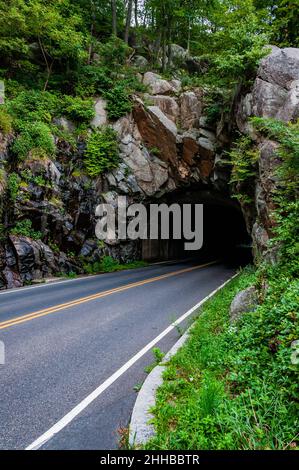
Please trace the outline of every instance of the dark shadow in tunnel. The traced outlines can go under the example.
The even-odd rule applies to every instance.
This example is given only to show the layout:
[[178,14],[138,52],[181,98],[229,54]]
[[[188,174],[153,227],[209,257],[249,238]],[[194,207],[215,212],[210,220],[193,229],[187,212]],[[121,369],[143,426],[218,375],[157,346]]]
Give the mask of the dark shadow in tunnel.
[[[218,259],[230,266],[237,267],[246,265],[252,263],[252,257],[251,240],[246,229],[246,225],[239,204],[228,197],[209,191],[189,190],[191,191],[173,193],[163,200],[159,200],[158,204],[166,203],[168,206],[175,203],[180,205],[182,213],[184,204],[203,204],[203,247],[199,250],[185,250],[185,244],[186,240],[182,238],[178,240],[173,239],[171,232],[169,240],[143,240],[142,245],[142,256],[144,260],[153,261],[178,260],[191,259],[197,262],[207,262]],[[192,222],[194,231],[194,216]],[[171,218],[170,227],[172,227],[172,216]]]

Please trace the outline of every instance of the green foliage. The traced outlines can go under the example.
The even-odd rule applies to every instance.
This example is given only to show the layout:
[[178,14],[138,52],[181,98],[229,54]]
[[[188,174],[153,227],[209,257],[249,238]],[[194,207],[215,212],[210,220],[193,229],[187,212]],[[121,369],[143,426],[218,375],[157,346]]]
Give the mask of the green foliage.
[[108,115],[110,119],[115,120],[130,112],[132,109],[132,103],[130,99],[130,94],[125,84],[120,83],[114,87],[109,91],[105,92],[105,97],[107,100],[107,109]]
[[0,109],[0,132],[4,134],[5,135],[9,134],[12,130],[12,119],[10,115],[4,110],[1,107]]
[[84,263],[84,269],[87,274],[96,274],[104,272],[114,272],[129,269],[134,269],[148,266],[147,263],[143,261],[134,261],[122,264],[117,261],[110,256],[104,256],[101,261],[97,261],[93,263]]
[[13,172],[9,174],[7,180],[7,187],[10,200],[13,202],[16,200],[19,190],[20,178],[17,173]]
[[95,113],[94,108],[93,101],[90,99],[83,99],[79,97],[64,96],[63,103],[63,113],[72,120],[79,123],[89,123],[93,118]]
[[19,123],[18,129],[19,133],[12,145],[12,153],[16,156],[18,160],[25,160],[28,156],[30,151],[37,148],[41,155],[45,155],[49,156],[53,155],[55,151],[55,147],[52,135],[50,129],[46,124],[42,122],[37,121],[35,122],[29,122]]
[[2,185],[3,186],[6,182],[6,173],[4,169],[2,168],[0,168],[0,185]]
[[144,371],[148,374],[158,365],[160,364],[163,359],[165,355],[160,349],[161,348],[153,348],[152,352],[154,357],[154,362],[153,362],[149,365],[145,367]]
[[280,144],[276,154],[281,158],[281,164],[277,169],[277,176],[279,180],[279,184],[275,194],[273,195],[276,206],[273,214],[277,225],[273,228],[274,236],[272,243],[278,243],[280,247],[281,257],[281,262],[288,265],[290,272],[293,270],[299,273],[299,264],[298,260],[299,248],[299,230],[298,226],[299,208],[299,203],[298,199],[299,191],[299,120],[295,123],[278,121],[273,119],[253,118],[252,123],[259,131],[268,137],[277,140]]
[[248,136],[242,136],[236,143],[234,147],[230,153],[231,161],[233,166],[231,182],[233,183],[246,181],[247,179],[256,175],[255,168],[259,155],[258,151],[254,147],[253,141]]
[[14,119],[22,122],[27,121],[41,121],[50,123],[53,117],[59,112],[60,104],[61,104],[58,96],[48,92],[43,92],[33,89],[20,92],[16,97],[8,101],[7,108]]
[[101,63],[105,66],[107,66],[110,68],[118,68],[123,65],[124,65],[127,59],[132,51],[130,47],[123,41],[117,37],[112,36],[110,40],[104,44],[101,45],[99,49]]
[[146,449],[195,449],[206,450],[249,449],[253,450],[290,448],[297,442],[296,431],[298,424],[298,399],[297,376],[298,371],[291,361],[291,342],[298,337],[298,280],[287,277],[268,274],[269,287],[266,295],[254,312],[246,314],[240,322],[233,327],[229,325],[228,318],[230,304],[236,293],[259,280],[255,273],[247,270],[203,306],[191,332],[189,340],[169,362],[164,375],[164,383],[158,391],[153,420],[158,434],[146,444]]
[[10,230],[11,235],[24,236],[37,240],[42,238],[42,233],[39,231],[35,231],[32,227],[32,221],[29,219],[24,219],[24,220],[17,222],[14,227]]
[[93,132],[88,138],[87,143],[84,162],[88,175],[92,177],[96,177],[103,173],[117,167],[119,162],[119,152],[116,132],[110,127],[103,127]]
[[90,96],[103,93],[113,87],[113,81],[111,77],[111,70],[108,66],[96,65],[85,65],[80,69],[78,77],[78,83],[76,87],[76,93],[82,96]]
[[254,196],[253,191],[254,185],[254,181],[257,171],[257,163],[259,156],[259,152],[252,140],[247,136],[241,136],[235,143],[232,149],[229,153],[230,159],[229,163],[232,167],[230,182],[233,186],[233,197],[244,204],[248,204],[252,202]]

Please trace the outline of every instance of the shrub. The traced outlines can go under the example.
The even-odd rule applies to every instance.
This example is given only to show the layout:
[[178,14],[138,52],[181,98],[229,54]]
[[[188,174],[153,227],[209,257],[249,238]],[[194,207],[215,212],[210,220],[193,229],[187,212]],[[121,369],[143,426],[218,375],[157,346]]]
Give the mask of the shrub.
[[4,169],[2,168],[0,168],[0,185],[3,186],[6,184],[6,173]]
[[104,95],[107,100],[107,112],[110,119],[115,120],[123,116],[128,113],[132,110],[132,103],[130,99],[130,93],[127,88],[126,83],[122,83],[117,85],[113,88],[105,93]]
[[81,68],[79,73],[78,84],[76,88],[76,92],[81,96],[89,96],[97,94],[101,94],[113,87],[113,81],[111,78],[111,72],[109,68],[104,66],[99,66],[87,65]]
[[5,135],[9,134],[12,130],[12,120],[11,116],[5,111],[6,110],[0,109],[0,132],[1,132]]
[[34,122],[25,122],[19,125],[19,134],[12,146],[12,151],[19,160],[23,160],[26,159],[30,151],[34,149],[39,149],[40,152],[49,156],[55,153],[55,147],[52,135],[49,127],[45,123],[38,121]]
[[102,64],[111,68],[119,67],[125,64],[126,60],[129,56],[131,52],[131,48],[122,40],[115,36],[114,36],[106,43],[101,45],[99,49],[100,57]]
[[28,90],[20,93],[13,99],[8,102],[8,109],[13,118],[22,121],[41,121],[50,122],[53,116],[59,112],[59,108],[61,104],[60,99],[55,95],[51,93],[34,90]]
[[94,107],[92,99],[83,99],[79,97],[65,96],[63,102],[63,114],[64,114],[71,119],[79,123],[89,123],[93,119],[94,115]]
[[19,189],[20,179],[20,178],[17,173],[13,172],[9,174],[7,181],[7,187],[9,196],[12,201],[15,201],[17,197]]
[[93,132],[88,138],[85,156],[85,165],[88,175],[95,178],[105,171],[110,170],[117,167],[119,162],[119,152],[116,132],[110,127],[104,127]]
[[14,228],[11,229],[10,233],[14,235],[23,236],[25,236],[31,238],[35,240],[40,239],[42,238],[42,234],[40,231],[36,231],[32,228],[32,224],[31,220],[27,219],[23,219],[25,220],[20,221],[15,224]]

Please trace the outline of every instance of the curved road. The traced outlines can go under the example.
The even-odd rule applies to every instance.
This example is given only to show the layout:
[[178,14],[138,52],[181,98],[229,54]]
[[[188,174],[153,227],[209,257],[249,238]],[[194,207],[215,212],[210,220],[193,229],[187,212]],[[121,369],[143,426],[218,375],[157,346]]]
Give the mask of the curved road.
[[[144,268],[65,281],[8,291],[0,292],[0,340],[5,346],[5,364],[0,366],[0,449],[13,449],[38,448],[45,449],[112,449],[117,447],[119,438],[118,430],[127,426],[136,397],[135,386],[145,379],[144,367],[154,361],[151,351],[153,343],[163,351],[168,351],[177,339],[179,333],[175,327],[164,332],[173,322],[234,274],[234,269],[221,264],[198,265],[195,261],[154,265]],[[182,325],[188,325],[189,317]]]

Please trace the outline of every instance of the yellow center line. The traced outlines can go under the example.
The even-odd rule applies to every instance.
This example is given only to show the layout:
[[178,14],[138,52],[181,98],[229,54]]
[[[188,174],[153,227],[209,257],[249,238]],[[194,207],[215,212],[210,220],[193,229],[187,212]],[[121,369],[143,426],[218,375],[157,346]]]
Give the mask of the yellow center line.
[[68,302],[44,309],[28,314],[17,317],[6,321],[0,322],[0,330],[5,329],[18,324],[22,323],[63,310],[91,301],[102,298],[106,296],[150,283],[158,281],[180,274],[193,271],[197,269],[203,268],[217,263],[217,261],[213,261],[205,264],[193,266],[193,267],[183,269],[161,275],[118,287],[91,295],[77,299],[73,301]]

